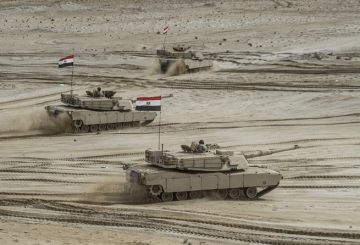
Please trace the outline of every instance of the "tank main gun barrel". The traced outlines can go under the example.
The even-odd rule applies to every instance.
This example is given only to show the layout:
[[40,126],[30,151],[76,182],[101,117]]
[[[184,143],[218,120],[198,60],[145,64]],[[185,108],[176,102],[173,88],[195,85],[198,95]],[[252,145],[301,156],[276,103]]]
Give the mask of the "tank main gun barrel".
[[263,156],[269,155],[277,153],[286,151],[295,150],[301,147],[297,146],[299,145],[294,145],[294,146],[286,148],[273,150],[267,150],[265,151],[259,150],[252,153],[244,153],[245,158],[253,158]]

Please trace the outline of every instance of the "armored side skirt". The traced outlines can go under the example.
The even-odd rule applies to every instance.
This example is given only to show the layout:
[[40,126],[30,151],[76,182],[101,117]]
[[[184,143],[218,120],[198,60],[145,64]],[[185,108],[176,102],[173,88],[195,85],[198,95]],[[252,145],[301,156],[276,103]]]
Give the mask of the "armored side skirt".
[[46,109],[49,115],[55,118],[60,115],[64,113],[70,117],[72,125],[71,125],[75,132],[82,132],[102,130],[108,130],[120,128],[124,126],[129,126],[143,124],[147,124],[153,121],[156,116],[156,112],[142,111],[99,111],[80,109],[72,108],[64,106],[47,106]]
[[208,173],[204,174],[192,175],[186,177],[170,178],[166,178],[154,180],[146,180],[144,185],[152,185],[156,184],[162,186],[165,192],[176,192],[204,190],[209,190],[224,189],[235,188],[258,187],[264,187],[268,186],[277,185],[280,179],[278,175],[273,175],[266,173],[238,173],[234,174],[216,173]]

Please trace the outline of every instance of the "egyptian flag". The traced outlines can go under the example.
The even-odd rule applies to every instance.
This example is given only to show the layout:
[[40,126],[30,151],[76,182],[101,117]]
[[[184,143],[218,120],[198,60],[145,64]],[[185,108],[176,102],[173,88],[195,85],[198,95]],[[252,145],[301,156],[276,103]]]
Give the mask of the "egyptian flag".
[[156,96],[158,97],[138,97],[136,101],[136,110],[141,111],[161,111],[161,96]]
[[63,58],[60,59],[58,63],[58,68],[62,68],[68,66],[73,66],[74,64],[74,55],[70,55],[68,56],[67,56]]
[[167,33],[169,29],[169,27],[167,26],[163,29],[162,34],[167,34]]

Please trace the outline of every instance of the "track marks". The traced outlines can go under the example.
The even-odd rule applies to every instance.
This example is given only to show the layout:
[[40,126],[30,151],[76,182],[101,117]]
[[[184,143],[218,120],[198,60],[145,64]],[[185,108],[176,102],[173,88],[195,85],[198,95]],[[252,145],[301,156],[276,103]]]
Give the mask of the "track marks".
[[[88,207],[80,207],[76,205],[36,199],[32,200],[25,200],[26,205],[34,206],[34,208],[45,209],[63,213],[60,215],[51,215],[18,211],[11,211],[4,208],[0,209],[0,215],[5,216],[16,217],[65,223],[78,223],[105,226],[128,227],[153,230],[165,233],[169,232],[181,234],[200,236],[210,238],[257,243],[276,244],[337,244],[345,241],[350,244],[356,244],[356,239],[360,239],[360,234],[355,232],[314,230],[304,229],[296,227],[289,229],[280,226],[252,224],[223,217],[218,217],[215,221],[211,215],[189,214],[177,211],[176,212],[132,208],[127,209]],[[12,205],[21,206],[21,201],[11,199],[0,202],[4,206]]]

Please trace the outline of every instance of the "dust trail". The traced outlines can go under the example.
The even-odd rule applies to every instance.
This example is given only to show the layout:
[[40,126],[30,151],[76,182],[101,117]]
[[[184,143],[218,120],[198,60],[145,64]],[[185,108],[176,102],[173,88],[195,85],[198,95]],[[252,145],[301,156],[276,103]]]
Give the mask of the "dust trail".
[[176,75],[184,74],[186,71],[186,66],[184,61],[180,59],[177,59],[175,63],[171,64],[167,71],[167,75],[173,76]]
[[156,59],[154,63],[151,63],[153,64],[149,67],[148,68],[148,73],[151,75],[160,74],[161,72],[160,60],[158,59]]
[[30,131],[34,130],[38,130],[45,134],[54,134],[64,132],[68,132],[70,129],[70,118],[64,114],[59,116],[55,118],[50,118],[44,108],[35,108],[23,109],[1,112],[0,121],[0,133],[13,133]]
[[[186,66],[184,60],[180,59],[178,59],[173,63],[169,64],[167,68],[166,75],[171,76],[179,75],[182,74],[186,73]],[[161,74],[162,72],[161,68],[161,64],[160,59],[156,59],[156,61],[148,68],[148,72],[150,75]]]
[[85,194],[81,197],[88,203],[106,203],[110,204],[119,203],[145,203],[151,201],[147,197],[145,189],[141,186],[132,185],[126,182],[121,176],[117,176],[109,179],[109,178],[98,182],[96,186],[84,191]]

